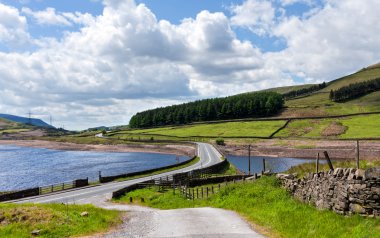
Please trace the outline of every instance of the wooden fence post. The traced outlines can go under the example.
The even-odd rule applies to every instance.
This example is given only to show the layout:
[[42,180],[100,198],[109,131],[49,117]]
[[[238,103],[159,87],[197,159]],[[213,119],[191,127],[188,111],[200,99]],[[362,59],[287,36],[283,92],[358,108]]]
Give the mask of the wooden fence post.
[[263,167],[262,176],[266,170],[265,162],[265,158],[263,158]]
[[319,171],[319,152],[318,152],[316,160],[316,173],[320,172]]
[[248,145],[248,163],[249,175],[251,175],[251,157],[250,159],[251,155],[251,145]]
[[328,163],[330,170],[334,170],[333,166],[327,151],[325,151],[323,152],[326,159]]
[[360,151],[359,144],[359,140],[357,140],[356,143],[356,166],[358,170],[359,168],[359,149]]

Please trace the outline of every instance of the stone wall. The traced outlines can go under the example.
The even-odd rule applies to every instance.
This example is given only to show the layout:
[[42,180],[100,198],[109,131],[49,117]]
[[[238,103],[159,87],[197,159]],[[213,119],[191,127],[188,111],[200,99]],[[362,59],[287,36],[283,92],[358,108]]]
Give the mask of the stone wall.
[[357,213],[361,215],[380,217],[380,167],[365,170],[347,169],[338,168],[333,171],[326,172],[312,173],[302,179],[297,179],[294,175],[278,174],[277,177],[281,180],[284,187],[296,198],[302,201],[313,205],[320,209],[329,209],[339,214],[346,215]]

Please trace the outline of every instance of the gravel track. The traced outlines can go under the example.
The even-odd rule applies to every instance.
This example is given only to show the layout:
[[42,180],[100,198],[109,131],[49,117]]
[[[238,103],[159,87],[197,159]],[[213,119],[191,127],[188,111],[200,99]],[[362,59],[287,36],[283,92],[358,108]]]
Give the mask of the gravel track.
[[203,208],[194,208],[170,210],[160,210],[137,206],[123,205],[119,205],[105,202],[96,205],[106,209],[113,209],[127,212],[127,216],[125,216],[123,224],[119,228],[108,233],[94,236],[91,238],[113,238],[130,237],[134,238],[147,237],[192,237],[217,238],[215,237],[226,238],[244,237],[259,238],[264,237],[253,230],[248,223],[241,218],[234,212],[221,209],[211,208],[207,207]]

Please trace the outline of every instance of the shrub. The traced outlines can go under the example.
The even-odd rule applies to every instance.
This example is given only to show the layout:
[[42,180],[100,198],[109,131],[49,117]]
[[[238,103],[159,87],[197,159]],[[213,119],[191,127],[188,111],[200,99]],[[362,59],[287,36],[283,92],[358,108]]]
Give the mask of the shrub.
[[216,144],[219,145],[225,145],[224,139],[220,138],[219,138],[217,139],[216,140]]

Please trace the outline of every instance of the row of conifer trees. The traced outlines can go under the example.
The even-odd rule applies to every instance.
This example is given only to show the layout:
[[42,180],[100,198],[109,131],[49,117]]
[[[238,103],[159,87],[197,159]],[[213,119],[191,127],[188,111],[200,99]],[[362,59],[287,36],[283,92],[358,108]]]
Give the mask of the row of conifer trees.
[[345,86],[336,90],[331,90],[330,93],[330,100],[337,102],[340,102],[349,100],[354,99],[367,94],[373,92],[380,90],[380,78],[376,78],[376,79],[356,83]]
[[158,108],[137,113],[131,119],[129,125],[132,128],[140,128],[161,126],[168,125],[176,125],[194,122],[245,118],[252,117],[264,117],[273,115],[277,113],[282,109],[284,102],[282,95],[274,92],[258,92],[254,93],[249,93],[221,98],[207,99],[171,106]]

